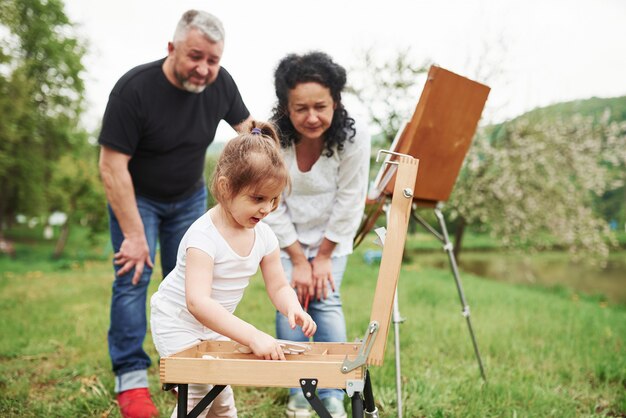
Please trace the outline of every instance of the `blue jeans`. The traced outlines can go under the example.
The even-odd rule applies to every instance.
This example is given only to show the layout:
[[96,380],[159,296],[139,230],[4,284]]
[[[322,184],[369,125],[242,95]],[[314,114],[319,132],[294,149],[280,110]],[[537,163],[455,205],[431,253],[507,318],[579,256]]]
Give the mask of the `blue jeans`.
[[[347,338],[345,320],[342,308],[340,293],[340,287],[346,267],[348,256],[332,257],[332,273],[335,284],[335,291],[328,294],[327,298],[319,301],[311,300],[308,306],[308,312],[317,325],[317,330],[313,338],[315,342],[345,342]],[[278,339],[307,342],[308,338],[304,335],[299,327],[292,330],[289,326],[288,319],[277,311],[276,316],[276,332]],[[319,398],[335,397],[339,399],[344,399],[344,391],[337,389],[319,389]],[[280,258],[289,281],[291,281],[293,266],[290,259]],[[301,392],[301,388],[291,388],[290,394]]]
[[[148,387],[147,370],[151,363],[150,356],[142,349],[147,329],[146,308],[147,291],[153,269],[146,265],[137,285],[132,285],[131,280],[134,273],[134,269],[119,277],[116,272],[122,267],[114,265],[115,277],[112,287],[112,295],[110,311],[110,327],[108,333],[108,344],[113,370],[116,376],[115,391],[119,392],[140,387]],[[164,278],[175,267],[179,243],[184,234],[192,223],[206,212],[207,190],[204,186],[190,197],[174,203],[163,203],[138,196],[136,197],[139,213],[143,222],[151,259],[154,264],[158,238],[160,248],[161,264]],[[124,239],[119,223],[109,205],[110,231],[114,253],[118,251]]]

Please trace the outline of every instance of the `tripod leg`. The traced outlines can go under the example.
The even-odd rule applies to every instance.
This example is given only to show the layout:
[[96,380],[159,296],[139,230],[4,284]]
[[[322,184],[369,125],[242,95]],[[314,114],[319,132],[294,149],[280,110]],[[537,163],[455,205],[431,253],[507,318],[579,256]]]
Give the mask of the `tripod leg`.
[[370,370],[366,370],[364,389],[363,396],[364,394],[365,416],[368,418],[379,418],[378,410],[375,404],[369,371]]
[[398,290],[396,287],[396,294],[394,295],[393,312],[393,317],[395,340],[395,356],[396,378],[397,406],[398,418],[402,418],[402,399],[401,376],[400,340],[400,329],[399,325],[405,320],[400,316],[398,300]]
[[178,384],[178,401],[177,414],[177,418],[186,418],[187,416],[188,389],[188,384]]
[[[319,398],[317,397],[316,390],[318,382],[316,378],[301,378],[300,383],[302,391],[306,399],[314,410],[318,414],[320,418],[332,418],[332,417]],[[357,395],[355,392],[355,396]]]
[[478,362],[481,375],[484,381],[487,381],[483,365],[478,347],[471,323],[469,307],[466,301],[460,279],[457,265],[453,250],[453,246],[449,239],[449,238],[443,214],[438,207],[434,210],[443,234],[444,249],[447,253],[454,277],[461,304],[463,309],[462,313],[466,320],[468,328],[471,338],[476,358]]
[[364,417],[363,412],[364,414],[363,400],[358,392],[355,392],[351,398],[352,414],[352,418],[362,418]]

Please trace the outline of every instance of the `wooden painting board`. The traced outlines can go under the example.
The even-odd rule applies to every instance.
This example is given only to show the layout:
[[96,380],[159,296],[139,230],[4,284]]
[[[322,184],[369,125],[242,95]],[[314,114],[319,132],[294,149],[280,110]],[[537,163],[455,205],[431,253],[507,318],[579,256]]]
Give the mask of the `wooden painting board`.
[[[469,79],[437,66],[432,66],[429,71],[427,80],[413,115],[402,131],[392,151],[413,156],[420,160],[420,172],[419,181],[415,185],[415,202],[430,206],[448,200],[466,154],[470,146],[479,120],[490,90],[488,86]],[[394,189],[395,175],[383,189],[386,194],[391,194]],[[387,166],[380,170],[388,170]]]

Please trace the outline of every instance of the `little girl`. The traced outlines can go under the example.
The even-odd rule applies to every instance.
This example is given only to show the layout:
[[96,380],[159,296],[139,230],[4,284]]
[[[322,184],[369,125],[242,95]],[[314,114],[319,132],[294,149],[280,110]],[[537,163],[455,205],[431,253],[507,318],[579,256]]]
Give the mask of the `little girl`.
[[[249,132],[241,134],[227,143],[217,163],[210,190],[218,203],[191,225],[179,244],[176,267],[163,281],[151,299],[151,328],[154,343],[161,357],[169,356],[203,340],[233,340],[250,348],[256,356],[269,360],[285,360],[284,353],[276,339],[233,315],[250,278],[260,266],[268,295],[277,309],[286,316],[292,329],[299,325],[308,337],[316,332],[316,324],[302,308],[295,293],[288,283],[281,264],[277,238],[267,225],[259,221],[277,208],[282,191],[289,183],[289,174],[280,153],[278,138],[272,126],[266,123],[252,122]],[[237,417],[232,389],[228,385],[201,416]],[[211,385],[190,385],[188,387],[188,412],[210,391]]]

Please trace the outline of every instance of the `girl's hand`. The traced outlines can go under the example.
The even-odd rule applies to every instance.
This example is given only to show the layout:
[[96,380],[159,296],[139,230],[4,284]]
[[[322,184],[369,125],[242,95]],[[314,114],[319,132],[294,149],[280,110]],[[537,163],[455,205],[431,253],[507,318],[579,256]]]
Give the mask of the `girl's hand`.
[[286,360],[282,349],[277,340],[271,336],[261,331],[257,330],[256,335],[253,336],[249,346],[255,356],[261,357],[266,360]]
[[299,307],[293,311],[290,310],[288,313],[288,319],[291,329],[295,329],[296,325],[299,325],[302,329],[302,331],[306,337],[310,337],[314,335],[316,331],[317,327],[316,323],[312,320],[311,316],[300,307]]
[[321,256],[319,253],[311,262],[312,268],[312,273],[314,285],[314,292],[313,294],[317,300],[327,299],[329,287],[334,293],[335,289],[335,284],[332,275],[332,261],[330,257]]

